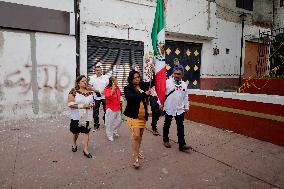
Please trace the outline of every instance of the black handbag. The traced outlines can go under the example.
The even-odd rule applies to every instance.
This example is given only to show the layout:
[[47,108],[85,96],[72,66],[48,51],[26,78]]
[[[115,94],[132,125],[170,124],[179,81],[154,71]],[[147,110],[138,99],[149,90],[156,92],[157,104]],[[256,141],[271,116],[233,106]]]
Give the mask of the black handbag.
[[95,93],[97,97],[101,97],[101,93],[99,92],[95,92]]

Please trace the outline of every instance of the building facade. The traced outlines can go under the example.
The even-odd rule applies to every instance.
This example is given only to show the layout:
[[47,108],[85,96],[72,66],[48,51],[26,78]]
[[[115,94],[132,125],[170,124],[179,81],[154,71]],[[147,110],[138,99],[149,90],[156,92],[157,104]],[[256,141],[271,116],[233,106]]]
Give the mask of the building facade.
[[274,2],[274,17],[275,19],[274,24],[274,28],[276,29],[280,28],[284,28],[284,0],[276,0],[272,1]]
[[[189,84],[189,88],[202,89],[222,89],[229,86],[239,84],[240,77],[244,77],[244,71],[248,75],[245,64],[246,46],[250,46],[252,42],[256,42],[260,32],[270,31],[273,25],[274,11],[272,2],[268,0],[264,1],[257,0],[251,1],[251,5],[243,3],[243,1],[235,0],[226,1],[218,0],[214,1],[200,0],[182,0],[177,2],[173,1],[165,1],[166,7],[166,61],[168,71],[173,63],[173,59],[177,57],[186,69],[185,80]],[[92,74],[93,66],[99,61],[106,64],[105,71],[113,69],[112,64],[119,65],[116,71],[122,87],[125,84],[128,71],[134,66],[131,64],[138,64],[141,71],[145,68],[145,58],[143,66],[141,61],[143,57],[139,52],[144,45],[144,59],[152,50],[151,41],[151,31],[155,10],[155,1],[151,0],[112,0],[95,2],[90,0],[81,1],[80,8],[81,12],[80,17],[81,38],[80,47],[80,69],[82,73],[88,74]],[[118,47],[120,43],[135,43],[140,48],[129,50]],[[246,15],[243,29],[240,15]],[[92,39],[97,41],[93,48],[91,43]],[[241,50],[242,52],[242,66],[240,66]],[[100,46],[97,53],[95,46]],[[102,41],[107,41],[108,45],[102,43]],[[242,48],[241,45],[242,38],[244,43]],[[137,57],[133,57],[136,51]]]
[[[35,1],[5,0],[0,2],[0,6],[12,7],[16,10],[21,9],[27,10],[32,9],[33,13],[45,11],[48,16],[41,20],[35,15],[32,24],[24,21],[24,25],[9,19],[7,12],[5,19],[0,18],[0,115],[1,119],[8,117],[27,117],[48,115],[63,111],[66,104],[68,91],[73,87],[77,69],[78,73],[89,75],[94,74],[93,69],[97,62],[102,62],[104,72],[112,71],[118,78],[120,87],[125,86],[129,70],[135,68],[147,77],[147,63],[152,52],[151,33],[155,12],[156,0],[63,0]],[[188,84],[189,88],[217,90],[230,86],[239,85],[239,80],[252,75],[256,73],[257,52],[260,45],[269,50],[259,39],[259,33],[270,31],[273,26],[283,27],[283,10],[282,1],[258,0],[182,0],[176,1],[166,0],[166,63],[169,71],[175,57],[184,65],[186,71],[184,79]],[[267,58],[264,57],[264,64],[257,69],[263,74],[269,70]],[[76,31],[74,11],[78,8],[78,26]]]
[[74,2],[67,0],[60,0],[60,4],[58,0],[36,0],[38,1],[29,0],[22,1],[16,0],[8,0],[6,1],[0,1],[0,81],[0,120],[11,119],[19,119],[29,117],[37,117],[54,115],[63,111],[66,106],[66,101],[68,92],[74,85],[76,65],[75,60],[76,55],[75,50],[74,13]]

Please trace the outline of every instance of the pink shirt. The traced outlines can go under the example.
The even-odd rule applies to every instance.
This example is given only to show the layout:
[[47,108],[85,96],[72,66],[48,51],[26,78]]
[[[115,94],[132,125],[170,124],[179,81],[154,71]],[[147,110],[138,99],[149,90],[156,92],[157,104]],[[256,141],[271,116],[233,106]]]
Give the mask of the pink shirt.
[[104,93],[106,101],[106,109],[110,108],[113,111],[119,111],[121,110],[120,103],[120,98],[122,94],[118,86],[116,86],[116,87],[112,95],[111,96],[111,91],[112,87],[106,87],[104,91]]

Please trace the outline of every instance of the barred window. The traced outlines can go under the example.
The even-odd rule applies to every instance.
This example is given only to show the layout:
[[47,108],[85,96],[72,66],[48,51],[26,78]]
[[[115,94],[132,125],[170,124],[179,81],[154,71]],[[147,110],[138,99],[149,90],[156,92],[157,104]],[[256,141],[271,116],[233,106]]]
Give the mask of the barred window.
[[[253,10],[253,0],[236,0],[236,7],[251,11]],[[282,1],[284,0],[280,0]]]

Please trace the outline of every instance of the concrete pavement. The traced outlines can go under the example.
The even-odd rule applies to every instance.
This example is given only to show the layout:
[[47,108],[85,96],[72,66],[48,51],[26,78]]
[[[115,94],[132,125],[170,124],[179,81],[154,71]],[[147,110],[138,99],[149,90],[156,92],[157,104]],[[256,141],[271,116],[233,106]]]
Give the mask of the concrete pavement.
[[[142,143],[142,150],[147,159],[142,161],[140,170],[134,170],[132,164],[129,128],[124,123],[119,130],[120,137],[113,142],[108,141],[105,135],[104,127],[90,135],[90,144],[89,148],[94,157],[90,159],[85,158],[82,153],[82,137],[79,137],[79,149],[75,154],[71,150],[71,135],[69,131],[69,121],[66,115],[54,117],[30,120],[6,121],[0,122],[0,189],[14,189],[23,188],[29,189],[38,188],[72,188],[76,189],[80,188],[133,189],[181,189],[196,188],[200,189],[215,188],[225,189],[229,188],[256,189],[284,188],[284,148],[276,145],[205,125],[185,120],[185,132],[187,144],[191,145],[194,149],[188,153],[179,152],[177,143],[176,126],[173,120],[170,135],[172,148],[168,149],[162,146],[162,136],[153,136],[149,129],[145,131]],[[158,124],[158,130],[162,133],[163,117]],[[149,121],[146,128],[150,128]]]

